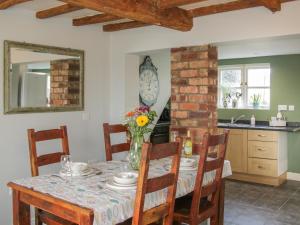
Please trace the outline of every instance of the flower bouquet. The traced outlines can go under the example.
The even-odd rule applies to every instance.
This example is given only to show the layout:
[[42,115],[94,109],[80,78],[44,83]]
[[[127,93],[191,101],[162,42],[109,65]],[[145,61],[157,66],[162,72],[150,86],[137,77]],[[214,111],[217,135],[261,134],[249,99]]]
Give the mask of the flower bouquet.
[[129,163],[132,169],[138,170],[140,166],[140,163],[142,146],[144,142],[144,134],[150,133],[153,130],[149,127],[154,123],[152,123],[157,115],[155,111],[151,111],[149,107],[145,106],[141,106],[127,113],[125,117],[125,125],[127,126],[131,136],[131,142],[129,154]]

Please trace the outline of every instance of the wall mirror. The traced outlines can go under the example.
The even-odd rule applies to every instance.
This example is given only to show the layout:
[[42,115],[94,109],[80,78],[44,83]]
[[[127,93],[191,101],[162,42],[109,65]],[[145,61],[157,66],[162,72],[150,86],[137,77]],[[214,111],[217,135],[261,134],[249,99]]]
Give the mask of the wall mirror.
[[4,114],[21,113],[44,112],[69,111],[78,111],[83,110],[84,106],[84,51],[71,49],[24,43],[9,41],[4,41]]

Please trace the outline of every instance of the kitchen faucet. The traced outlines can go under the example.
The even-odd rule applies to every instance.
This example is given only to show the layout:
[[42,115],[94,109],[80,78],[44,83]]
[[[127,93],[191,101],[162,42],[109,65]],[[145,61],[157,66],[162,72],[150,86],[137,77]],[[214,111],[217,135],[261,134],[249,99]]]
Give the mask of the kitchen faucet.
[[231,124],[234,124],[235,123],[242,118],[246,117],[244,116],[246,115],[241,115],[235,118],[233,116],[231,119]]

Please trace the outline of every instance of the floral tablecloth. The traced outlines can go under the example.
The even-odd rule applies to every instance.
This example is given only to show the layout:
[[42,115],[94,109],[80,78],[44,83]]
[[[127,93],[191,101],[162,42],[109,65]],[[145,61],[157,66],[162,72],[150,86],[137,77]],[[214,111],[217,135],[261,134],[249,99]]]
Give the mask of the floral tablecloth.
[[[84,177],[68,179],[62,179],[61,177],[50,175],[44,175],[36,177],[21,179],[13,182],[40,192],[49,194],[53,196],[94,210],[94,225],[108,225],[119,223],[131,218],[133,214],[135,195],[136,190],[115,190],[107,188],[105,184],[107,180],[111,178],[115,174],[125,169],[127,164],[126,162],[116,161],[111,161],[109,162],[100,162],[93,165],[97,170],[103,171],[100,175],[93,175]],[[177,188],[176,196],[179,197],[183,196],[193,191],[196,173],[196,171],[180,171]],[[157,206],[165,201],[166,193],[166,189],[157,192],[146,194],[145,209],[148,209]],[[169,162],[169,159],[151,161],[149,177],[153,177],[162,175],[167,172],[166,166]],[[232,173],[229,160],[224,162],[223,177],[230,176]],[[215,171],[205,173],[204,185],[214,180]]]

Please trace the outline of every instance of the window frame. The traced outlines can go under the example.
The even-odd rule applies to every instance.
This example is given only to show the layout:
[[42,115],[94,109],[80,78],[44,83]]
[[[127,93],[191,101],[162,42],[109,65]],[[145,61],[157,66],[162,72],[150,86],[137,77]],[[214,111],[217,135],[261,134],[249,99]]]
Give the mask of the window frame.
[[[254,63],[252,64],[240,64],[226,65],[218,66],[218,108],[221,109],[238,109],[257,110],[270,110],[271,106],[271,87],[272,71],[270,63]],[[270,89],[269,105],[266,107],[253,108],[252,106],[248,104],[248,70],[251,69],[258,69],[261,68],[270,69],[270,82],[269,86],[251,86],[250,89]],[[240,88],[242,93],[242,106],[240,106],[236,108],[228,107],[229,108],[224,108],[221,100],[221,71],[224,70],[233,70],[236,69],[240,69],[241,71],[241,82],[240,87],[234,87],[235,88]]]

